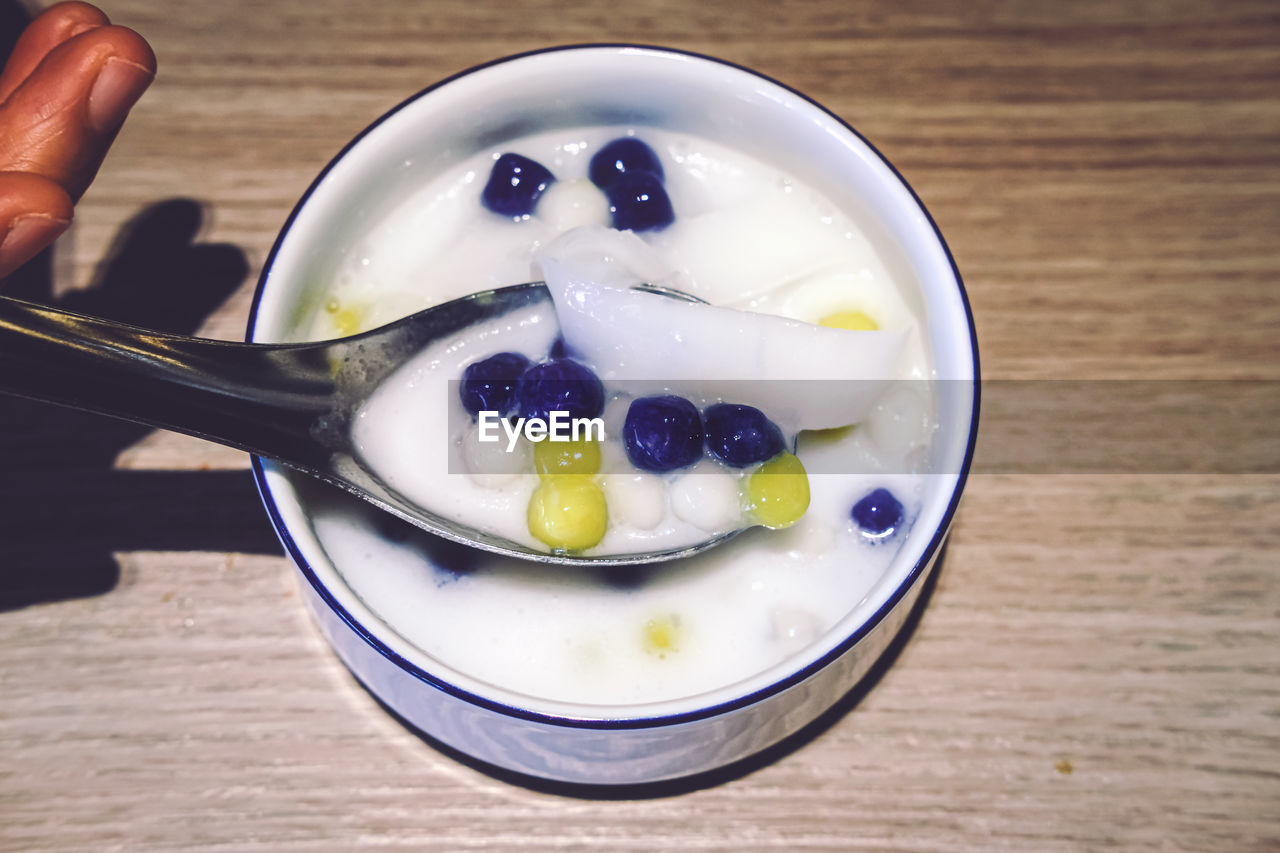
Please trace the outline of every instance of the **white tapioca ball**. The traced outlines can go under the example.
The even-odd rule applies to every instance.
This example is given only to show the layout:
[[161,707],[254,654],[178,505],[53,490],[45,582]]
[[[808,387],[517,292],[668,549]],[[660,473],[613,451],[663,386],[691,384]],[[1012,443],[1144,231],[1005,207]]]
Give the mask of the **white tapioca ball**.
[[928,418],[925,405],[917,390],[902,382],[891,385],[872,409],[866,419],[865,426],[877,450],[884,455],[896,459],[904,458],[909,452],[927,441]]
[[721,471],[713,464],[698,466],[688,473],[680,475],[670,484],[670,501],[673,512],[680,519],[704,531],[717,532],[735,529],[742,525],[742,514],[739,477]]
[[816,639],[821,630],[821,623],[817,616],[809,611],[792,607],[781,607],[774,610],[771,617],[773,636],[786,654],[794,654],[806,647]]
[[533,471],[530,445],[527,441],[519,440],[513,449],[508,451],[508,440],[505,434],[500,434],[497,441],[480,442],[478,431],[478,426],[474,424],[460,438],[462,460],[472,480],[482,488],[499,488],[512,482],[517,476]]
[[606,475],[601,481],[612,522],[633,527],[642,530],[653,530],[665,517],[667,508],[666,491],[660,478],[648,474],[619,472]]
[[588,180],[555,181],[538,199],[536,215],[547,222],[559,233],[576,227],[595,224],[609,225],[611,221],[609,203],[604,193]]

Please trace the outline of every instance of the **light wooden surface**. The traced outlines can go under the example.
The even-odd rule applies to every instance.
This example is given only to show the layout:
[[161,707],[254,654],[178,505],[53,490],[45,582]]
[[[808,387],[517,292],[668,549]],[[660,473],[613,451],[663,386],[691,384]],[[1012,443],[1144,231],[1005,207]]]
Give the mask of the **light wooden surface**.
[[[243,456],[177,436],[153,434],[6,399],[0,417],[0,850],[52,850],[621,849],[1161,850],[1256,851],[1280,849],[1280,475],[978,475],[971,481],[936,588],[896,662],[833,725],[775,761],[716,787],[649,799],[596,801],[508,785],[440,754],[389,718],[330,655],[305,614],[293,576],[257,507]],[[107,13],[149,37],[160,59],[159,81],[139,105],[52,260],[9,286],[35,296],[48,280],[66,303],[230,339],[242,335],[254,277],[295,198],[349,137],[411,92],[471,64],[523,49],[571,41],[632,40],[702,50],[757,68],[816,97],[853,123],[904,172],[946,233],[974,303],[987,378],[1280,378],[1280,6],[1264,2],[858,3],[635,2],[574,7],[550,0],[350,3],[108,0]],[[148,211],[147,228],[121,230]]]

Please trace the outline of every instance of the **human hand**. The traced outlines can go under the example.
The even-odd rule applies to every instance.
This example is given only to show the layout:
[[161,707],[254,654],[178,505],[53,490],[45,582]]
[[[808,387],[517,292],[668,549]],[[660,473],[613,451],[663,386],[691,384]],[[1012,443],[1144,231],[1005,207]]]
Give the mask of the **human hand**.
[[22,34],[0,76],[0,279],[6,276],[51,243],[70,225],[74,204],[89,185],[127,114],[154,77],[156,57],[144,39],[130,29],[112,25],[101,11],[83,2],[64,2],[50,8],[37,17]]

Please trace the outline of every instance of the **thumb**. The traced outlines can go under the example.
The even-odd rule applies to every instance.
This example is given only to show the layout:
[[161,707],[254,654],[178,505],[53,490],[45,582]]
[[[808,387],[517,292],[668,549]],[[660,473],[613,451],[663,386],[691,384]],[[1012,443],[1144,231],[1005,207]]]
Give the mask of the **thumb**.
[[56,182],[40,175],[20,172],[0,172],[0,280],[7,276],[50,244],[70,226],[73,210],[72,201],[65,190]]

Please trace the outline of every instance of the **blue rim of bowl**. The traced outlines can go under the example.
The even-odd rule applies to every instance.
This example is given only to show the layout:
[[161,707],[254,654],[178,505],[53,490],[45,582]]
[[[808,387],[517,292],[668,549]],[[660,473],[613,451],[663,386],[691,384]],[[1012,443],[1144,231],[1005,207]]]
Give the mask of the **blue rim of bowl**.
[[422,89],[387,111],[350,140],[314,179],[287,218],[266,259],[253,296],[245,339],[251,339],[265,285],[277,254],[298,215],[319,185],[353,147],[408,105],[455,80],[493,66],[544,54],[593,49],[630,49],[666,53],[706,61],[741,71],[777,86],[824,113],[868,147],[906,189],[934,233],[953,273],[968,325],[970,350],[973,362],[973,404],[970,429],[963,464],[941,522],[909,574],[873,615],[823,656],[771,684],[734,699],[690,711],[649,717],[593,718],[554,715],[502,703],[468,691],[428,673],[384,644],[360,624],[335,598],[318,577],[287,528],[266,480],[263,460],[255,455],[251,459],[256,485],[271,522],[284,547],[324,603],[377,652],[413,677],[458,699],[510,717],[566,728],[602,730],[645,729],[676,725],[719,716],[755,704],[780,693],[818,673],[839,659],[875,629],[917,582],[942,545],[955,514],[968,477],[976,446],[981,390],[977,333],[969,297],[951,251],[933,218],[909,182],[872,143],[840,117],[804,93],[744,65],[691,51],[652,45],[607,42],[558,45],[505,56],[464,69]]

